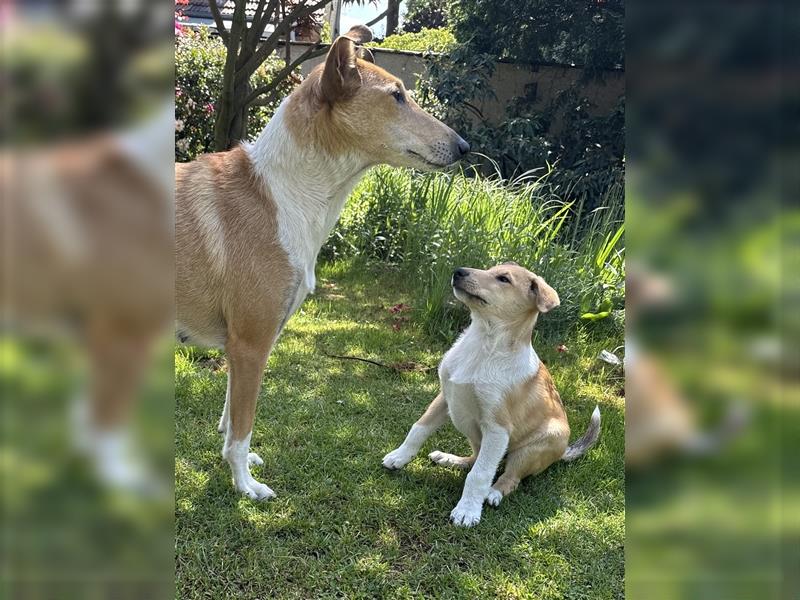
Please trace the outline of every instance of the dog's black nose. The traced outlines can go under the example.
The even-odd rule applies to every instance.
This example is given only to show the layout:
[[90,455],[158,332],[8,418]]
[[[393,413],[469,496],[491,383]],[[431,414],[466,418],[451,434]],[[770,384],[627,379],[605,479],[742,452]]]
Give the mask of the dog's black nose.
[[467,270],[462,268],[459,268],[454,271],[453,275],[453,279],[455,280],[467,277],[469,274]]
[[457,142],[457,146],[459,151],[462,156],[467,154],[470,150],[470,145],[463,139],[459,137]]

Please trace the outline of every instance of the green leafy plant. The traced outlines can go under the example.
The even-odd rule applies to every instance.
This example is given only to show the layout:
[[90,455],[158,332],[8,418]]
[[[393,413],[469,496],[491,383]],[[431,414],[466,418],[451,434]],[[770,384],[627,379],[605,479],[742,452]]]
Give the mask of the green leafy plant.
[[[176,161],[190,161],[199,154],[214,151],[214,133],[215,103],[219,95],[219,88],[225,63],[226,49],[221,39],[204,28],[196,30],[184,28],[182,33],[176,36],[175,61]],[[250,107],[251,132],[256,135],[261,131],[277,107],[281,98],[291,90],[293,84],[288,80],[284,85],[284,93],[267,105]],[[266,82],[284,66],[284,61],[273,55],[257,69],[251,83],[256,86]]]
[[417,32],[407,32],[388,36],[380,43],[370,43],[366,46],[390,49],[408,51],[441,53],[449,51],[455,44],[456,40],[452,32],[448,29],[429,29],[425,28]]
[[[434,173],[421,176],[412,171],[385,167],[372,170],[358,185],[323,253],[327,259],[356,256],[397,266],[403,277],[415,282],[416,292],[425,304],[416,308],[427,330],[450,341],[469,316],[453,301],[449,283],[453,269],[458,266],[486,267],[511,258],[543,276],[559,293],[563,305],[544,322],[542,332],[551,327],[565,330],[577,324],[585,313],[611,312],[623,307],[624,282],[623,211],[621,196],[606,196],[607,204],[581,219],[576,200],[554,182],[554,170],[527,173],[513,180],[462,173]],[[619,323],[586,317],[583,322],[601,321],[619,329]],[[622,188],[616,188],[615,194],[622,195]]]

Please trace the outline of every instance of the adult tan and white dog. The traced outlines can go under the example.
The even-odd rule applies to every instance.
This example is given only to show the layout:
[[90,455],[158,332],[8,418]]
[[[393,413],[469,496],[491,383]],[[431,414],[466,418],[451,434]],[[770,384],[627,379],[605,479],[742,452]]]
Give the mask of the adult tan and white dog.
[[[402,445],[384,457],[383,465],[390,469],[401,469],[416,455],[426,440],[450,418],[457,429],[469,439],[473,454],[466,458],[434,450],[428,457],[440,465],[469,469],[461,499],[451,513],[451,521],[458,526],[473,526],[479,522],[484,501],[497,507],[503,497],[514,491],[522,479],[539,473],[558,460],[571,461],[581,456],[598,441],[600,430],[600,412],[596,406],[586,433],[572,445],[568,445],[570,429],[562,403],[548,370],[541,362],[531,344],[532,333],[539,314],[548,312],[560,304],[558,294],[540,277],[511,261],[487,270],[460,268],[454,272],[452,280],[454,295],[471,310],[471,324],[445,355],[439,368],[441,392],[411,429]],[[504,456],[506,460],[504,472],[492,486],[493,479]]]
[[368,28],[358,25],[334,42],[324,62],[284,101],[257,140],[223,153],[205,155],[192,163],[176,165],[176,299],[179,334],[196,342],[225,348],[229,369],[227,396],[219,427],[225,436],[222,453],[232,470],[235,487],[253,500],[274,497],[272,489],[252,478],[249,466],[262,460],[249,451],[257,400],[266,360],[285,323],[315,286],[314,268],[318,252],[333,228],[352,188],[368,168],[379,163],[429,169],[453,164],[469,150],[468,144],[446,125],[424,112],[409,96],[401,81],[377,66],[358,57],[356,45],[370,40]]

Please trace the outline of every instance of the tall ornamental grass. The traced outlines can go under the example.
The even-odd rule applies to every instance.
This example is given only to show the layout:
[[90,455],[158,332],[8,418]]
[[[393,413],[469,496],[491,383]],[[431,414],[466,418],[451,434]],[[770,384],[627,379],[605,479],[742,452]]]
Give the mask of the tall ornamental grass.
[[383,167],[372,170],[358,185],[324,251],[326,257],[354,256],[395,265],[400,276],[412,281],[418,298],[417,309],[428,332],[449,339],[469,320],[466,312],[453,299],[449,280],[455,267],[464,266],[484,268],[511,259],[543,276],[558,292],[563,305],[540,322],[540,331],[562,331],[582,322],[594,327],[612,327],[621,333],[624,298],[624,214],[622,186],[611,186],[599,206],[587,214],[580,207],[585,203],[570,198],[570,190],[549,185],[550,174],[529,173],[510,182],[496,177],[467,176],[462,172],[443,172],[420,175],[408,170]]

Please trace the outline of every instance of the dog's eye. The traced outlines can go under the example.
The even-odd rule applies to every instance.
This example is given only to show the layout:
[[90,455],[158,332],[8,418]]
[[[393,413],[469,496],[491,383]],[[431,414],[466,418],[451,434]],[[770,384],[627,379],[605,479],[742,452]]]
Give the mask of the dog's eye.
[[401,90],[397,89],[392,92],[392,95],[397,102],[400,103],[404,103],[405,101],[405,97]]
[[501,275],[496,277],[497,280],[503,283],[511,283],[510,279],[504,275]]

